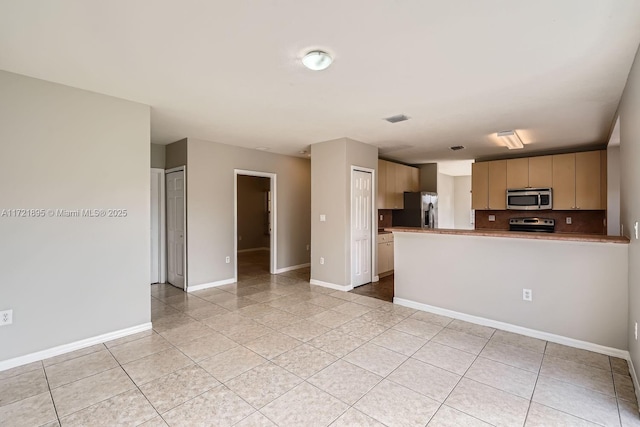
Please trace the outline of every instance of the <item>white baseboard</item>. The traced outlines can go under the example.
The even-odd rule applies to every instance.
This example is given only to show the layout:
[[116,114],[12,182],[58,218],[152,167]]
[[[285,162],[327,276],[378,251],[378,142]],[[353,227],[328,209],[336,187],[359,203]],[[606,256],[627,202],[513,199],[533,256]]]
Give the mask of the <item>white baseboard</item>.
[[378,282],[380,279],[378,275],[377,275],[373,277],[372,282]]
[[214,282],[207,283],[196,285],[188,286],[187,291],[188,293],[200,290],[216,287],[234,283],[236,282],[236,280],[232,278],[230,279],[226,279]]
[[286,272],[300,269],[305,268],[310,266],[310,263],[303,263],[305,264],[301,264],[283,268],[279,269],[276,269],[275,274],[280,274]]
[[237,253],[243,253],[259,251],[270,251],[270,249],[266,247],[261,247],[257,248],[251,248],[247,249],[237,250]]
[[638,379],[633,363],[633,362],[630,357],[629,359],[627,359],[629,366],[630,375],[631,375],[634,386],[634,389],[636,397],[636,403],[640,402],[640,385],[638,381]]
[[311,285],[315,285],[325,287],[332,289],[343,291],[349,291],[353,289],[353,286],[349,285],[339,285],[314,279],[311,279],[310,282]]
[[527,328],[507,323],[463,313],[413,301],[400,298],[394,297],[393,302],[399,305],[470,322],[518,334],[573,347],[620,358],[630,361],[630,356],[628,351],[605,346],[545,332]]
[[145,323],[140,325],[96,336],[55,347],[6,360],[0,362],[0,371],[2,371],[30,363],[56,356],[116,339],[151,329],[152,323]]

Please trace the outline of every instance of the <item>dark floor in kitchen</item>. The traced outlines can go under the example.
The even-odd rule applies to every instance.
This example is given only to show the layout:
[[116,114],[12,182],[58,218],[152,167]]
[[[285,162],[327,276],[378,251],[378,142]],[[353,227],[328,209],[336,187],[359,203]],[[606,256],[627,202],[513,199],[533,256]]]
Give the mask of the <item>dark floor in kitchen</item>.
[[386,301],[393,302],[394,292],[394,275],[392,274],[382,278],[377,282],[374,282],[360,286],[349,292],[375,298]]

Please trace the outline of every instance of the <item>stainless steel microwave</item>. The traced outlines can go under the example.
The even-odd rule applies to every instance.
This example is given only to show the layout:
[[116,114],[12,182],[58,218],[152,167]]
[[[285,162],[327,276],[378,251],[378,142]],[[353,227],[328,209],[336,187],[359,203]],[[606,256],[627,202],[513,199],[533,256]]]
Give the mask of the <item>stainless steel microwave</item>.
[[552,188],[525,188],[523,189],[508,189],[506,195],[506,201],[507,209],[512,210],[547,210],[552,209]]

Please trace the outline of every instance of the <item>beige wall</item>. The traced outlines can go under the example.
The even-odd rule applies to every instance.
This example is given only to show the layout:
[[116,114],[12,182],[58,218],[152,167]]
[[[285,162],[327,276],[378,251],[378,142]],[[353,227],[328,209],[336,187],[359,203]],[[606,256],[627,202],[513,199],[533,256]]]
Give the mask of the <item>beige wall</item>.
[[166,146],[165,150],[165,169],[171,169],[176,167],[188,165],[187,164],[188,157],[187,154],[188,149],[187,144],[187,139],[183,139],[175,142]]
[[640,345],[634,336],[635,323],[640,321],[640,241],[636,239],[633,230],[635,222],[640,220],[640,166],[640,105],[640,54],[637,54],[627,82],[619,108],[620,128],[620,174],[620,201],[621,205],[620,214],[620,220],[625,229],[624,234],[631,237],[629,248],[629,268],[628,272],[629,280],[628,308],[629,312],[628,327],[624,329],[628,332],[629,349],[633,363],[636,369],[640,369]]
[[[627,350],[627,244],[577,242],[418,233],[394,233],[395,251],[395,297],[492,320],[622,350]],[[522,301],[522,288],[532,289],[533,302]]]
[[150,248],[149,107],[144,105],[27,77],[0,71],[0,138],[2,142],[0,175],[3,185],[0,209],[126,209],[126,217],[51,217],[47,211],[44,218],[0,217],[0,257],[2,261],[0,293],[0,310],[13,309],[14,324],[0,328],[0,362],[6,360],[150,322],[149,283]]
[[[351,241],[350,234],[351,196],[351,166],[358,166],[377,171],[378,151],[376,147],[346,138],[336,140],[311,145],[312,160],[311,174],[312,182],[312,195],[311,218],[312,236],[311,279],[339,286],[351,286]],[[320,222],[320,214],[326,215],[326,222]],[[325,260],[325,265],[319,264],[322,256]],[[378,193],[374,187],[374,199]],[[374,251],[373,256],[374,265],[376,260]],[[376,182],[375,173],[372,179]]]
[[[234,237],[234,169],[240,169],[277,174],[277,268],[283,268],[309,263],[309,252],[305,249],[310,242],[310,162],[306,159],[280,155],[188,138],[187,197],[187,215],[188,281],[190,286],[232,279],[235,271]],[[229,264],[225,263],[225,256],[230,256],[233,261]]]
[[265,248],[269,249],[270,245],[270,237],[268,233],[268,210],[266,202],[266,196],[270,188],[270,178],[241,175],[239,174],[237,184],[237,215],[238,237],[238,250]]
[[471,221],[471,176],[456,176],[454,179],[454,228],[459,229],[473,229],[474,227]]
[[150,158],[151,168],[157,168],[164,169],[165,167],[166,149],[166,145],[152,144],[150,146]]
[[610,146],[607,149],[607,235],[620,236],[620,145]]
[[438,212],[438,228],[444,228],[453,229],[455,226],[454,222],[455,220],[455,211],[454,204],[455,196],[454,177],[442,173],[438,173],[437,176]]

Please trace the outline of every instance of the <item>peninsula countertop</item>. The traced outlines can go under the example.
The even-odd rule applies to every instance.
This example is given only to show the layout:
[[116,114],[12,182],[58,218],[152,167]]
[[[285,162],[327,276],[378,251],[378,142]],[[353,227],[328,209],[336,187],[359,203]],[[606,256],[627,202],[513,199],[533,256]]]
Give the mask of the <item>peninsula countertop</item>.
[[414,227],[389,227],[384,229],[385,231],[396,232],[409,232],[439,234],[479,236],[499,237],[525,239],[548,240],[573,241],[627,244],[629,243],[629,238],[622,236],[612,236],[592,234],[558,233],[530,232],[519,232],[504,230],[446,229],[437,229]]

